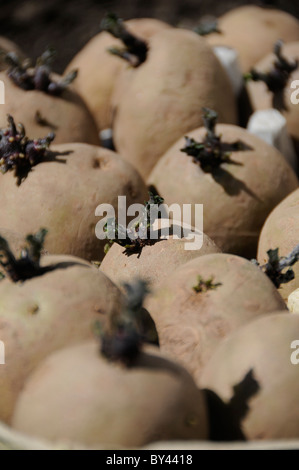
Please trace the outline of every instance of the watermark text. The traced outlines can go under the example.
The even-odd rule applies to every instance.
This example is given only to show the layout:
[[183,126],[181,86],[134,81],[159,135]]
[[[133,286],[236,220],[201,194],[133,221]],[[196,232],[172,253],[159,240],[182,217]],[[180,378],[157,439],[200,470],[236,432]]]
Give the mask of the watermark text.
[[290,359],[292,364],[294,365],[298,365],[299,363],[299,340],[294,340],[291,344],[291,349],[295,349],[294,350],[291,355]]

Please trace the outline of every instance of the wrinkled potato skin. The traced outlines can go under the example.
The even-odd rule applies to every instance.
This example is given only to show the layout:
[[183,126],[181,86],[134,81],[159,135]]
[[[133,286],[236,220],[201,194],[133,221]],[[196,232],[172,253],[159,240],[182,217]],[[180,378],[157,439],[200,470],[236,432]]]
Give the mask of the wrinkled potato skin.
[[99,147],[76,143],[78,144],[63,144],[51,147],[52,152],[58,153],[57,158],[60,162],[43,162],[34,167],[24,182],[18,187],[12,172],[0,176],[0,192],[2,203],[2,209],[0,213],[0,225],[16,231],[25,236],[29,233],[36,233],[41,226],[49,229],[44,248],[51,253],[75,255],[89,260],[101,260],[104,255],[103,249],[106,241],[97,239],[95,233],[95,227],[99,219],[95,215],[95,211],[98,205],[104,203],[112,204],[116,208],[118,195],[127,195],[127,205],[137,202],[143,203],[147,196],[147,192],[144,184],[137,172],[114,152]]
[[[193,259],[176,270],[147,301],[146,307],[155,322],[160,342],[161,350],[180,363],[189,371],[198,385],[200,385],[201,373],[204,366],[211,356],[215,348],[230,333],[242,325],[261,315],[278,310],[287,310],[284,302],[272,283],[259,269],[246,259],[232,255],[222,254],[212,254]],[[197,278],[199,274],[205,281],[214,276],[214,283],[222,283],[214,289],[197,293],[192,289],[197,283]]]
[[114,243],[105,256],[101,264],[101,269],[117,286],[121,288],[124,282],[129,282],[133,279],[141,278],[148,282],[151,290],[155,290],[160,284],[165,279],[175,271],[179,266],[196,257],[211,253],[216,253],[220,251],[213,241],[203,233],[203,247],[199,250],[185,250],[186,239],[176,239],[171,236],[166,240],[161,240],[152,245],[143,247],[140,255],[134,254],[127,256],[124,252],[124,248],[116,243]]
[[[9,78],[5,72],[0,72],[0,80],[4,81],[5,91],[5,104],[1,104],[0,109],[0,128],[7,128],[7,114],[11,114],[16,123],[22,123],[25,127],[28,137],[32,139],[43,138],[50,132],[55,131],[55,143],[82,142],[96,145],[100,144],[98,133],[95,123],[90,113],[82,99],[74,90],[72,85],[65,90],[59,98],[40,91],[34,90],[25,91],[14,84]],[[49,122],[50,126],[42,126],[36,122],[35,115],[38,110],[42,118]]]
[[[213,52],[204,39],[193,32],[181,29],[170,28],[154,35],[149,41],[149,50],[147,60],[136,69],[128,69],[126,78],[128,85],[125,93],[120,97],[116,85],[115,93],[117,97],[115,105],[115,118],[113,124],[115,146],[122,156],[136,166],[142,176],[146,177],[157,161],[163,154],[180,136],[202,124],[202,107],[206,106],[216,110],[219,114],[220,122],[236,123],[236,107],[235,98],[228,77]],[[122,80],[120,86],[123,91]]]
[[287,314],[274,314],[257,320],[243,327],[224,341],[219,347],[205,368],[202,375],[202,387],[213,390],[224,402],[228,402],[232,395],[232,387],[242,381],[247,373],[252,369],[254,378],[258,382],[260,389],[248,402],[249,410],[241,422],[242,429],[247,439],[252,440],[290,439],[299,437],[299,409],[298,398],[299,380],[298,367],[291,362],[291,344],[295,338],[299,338],[299,315]]
[[[173,203],[184,204],[203,204],[203,231],[212,238],[222,251],[248,257],[255,257],[259,233],[266,218],[271,211],[281,200],[298,187],[298,179],[282,155],[274,148],[240,127],[220,123],[216,128],[216,134],[221,134],[223,142],[232,142],[239,140],[250,146],[252,150],[233,152],[231,156],[232,160],[238,164],[222,164],[220,168],[214,171],[214,177],[209,173],[205,173],[198,164],[194,163],[191,157],[180,151],[186,145],[183,137],[167,151],[154,168],[148,180],[148,184],[154,185],[158,192],[165,200],[168,205]],[[207,132],[203,127],[187,133],[189,137],[200,142]]]
[[66,256],[47,256],[42,258],[41,265],[45,266],[63,262],[66,266],[22,283],[15,284],[6,278],[0,282],[0,337],[5,345],[5,365],[0,366],[0,389],[1,393],[0,410],[0,419],[9,422],[18,395],[31,371],[50,353],[67,345],[76,343],[93,337],[92,325],[95,320],[104,321],[106,316],[120,309],[121,297],[120,291],[112,283],[109,279],[82,259]]
[[[116,83],[124,70],[130,67],[126,61],[108,52],[109,48],[114,47],[123,48],[122,42],[106,32],[101,32],[92,38],[73,59],[66,69],[66,73],[78,68],[79,73],[74,83],[74,87],[87,104],[95,120],[99,130],[112,127],[113,115],[111,104],[112,94]],[[156,19],[150,18],[140,18],[129,20],[125,22],[130,32],[141,38],[146,40],[163,29],[170,28],[170,25]]]
[[[270,249],[274,249],[279,248],[279,256],[286,256],[299,244],[299,190],[296,190],[281,202],[271,213],[267,219],[262,229],[259,241],[257,258],[259,263],[263,266],[268,260],[267,251]],[[299,261],[291,267],[293,269],[295,276],[294,280],[291,281],[280,286],[279,291],[284,300],[287,302],[289,294],[299,287]]]
[[129,368],[107,361],[99,355],[99,345],[95,342],[89,342],[62,351],[49,357],[29,379],[17,405],[12,426],[29,434],[42,436],[52,440],[65,439],[88,445],[103,443],[129,447],[136,447],[160,438],[207,439],[207,421],[205,405],[202,395],[187,372],[179,366],[160,356],[158,352],[142,353],[134,366]]
[[[291,96],[295,90],[291,88],[291,83],[295,80],[299,80],[299,68],[297,68],[290,76],[284,92],[284,102],[287,109],[285,110],[280,110],[286,119],[288,132],[294,139],[297,150],[299,150],[299,105],[291,103]],[[269,92],[265,83],[261,82],[255,82],[251,81],[247,83],[247,88],[252,106],[254,111],[259,110],[268,109],[273,107],[272,100],[273,94]],[[289,43],[283,45],[282,52],[283,55],[292,62],[299,59],[299,37],[297,42]],[[253,66],[258,71],[263,72],[267,72],[272,69],[272,65],[276,58],[272,52]]]
[[288,42],[299,40],[299,23],[297,19],[286,12],[279,10],[259,7],[252,5],[246,5],[232,10],[220,17],[217,25],[223,34],[212,33],[206,37],[208,42],[211,46],[227,46],[236,49],[239,54],[240,64],[244,73],[248,72],[258,61],[273,50],[274,43],[279,39]]

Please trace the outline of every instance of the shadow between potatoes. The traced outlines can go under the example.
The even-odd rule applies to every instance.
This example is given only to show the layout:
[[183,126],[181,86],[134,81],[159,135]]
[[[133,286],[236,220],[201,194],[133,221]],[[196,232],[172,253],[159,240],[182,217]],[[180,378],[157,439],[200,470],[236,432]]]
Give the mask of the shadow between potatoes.
[[159,353],[159,348],[157,348],[157,355],[153,354],[149,352],[141,352],[134,361],[131,366],[135,368],[145,368],[149,370],[158,370],[171,372],[175,375],[181,375],[182,371],[186,373],[185,369],[177,363],[169,359],[162,357]]

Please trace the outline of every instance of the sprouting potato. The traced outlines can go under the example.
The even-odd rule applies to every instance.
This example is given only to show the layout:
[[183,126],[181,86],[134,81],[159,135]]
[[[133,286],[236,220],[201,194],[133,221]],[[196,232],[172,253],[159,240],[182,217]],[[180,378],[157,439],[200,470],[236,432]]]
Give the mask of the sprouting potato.
[[201,256],[189,261],[181,266],[161,284],[144,304],[155,323],[160,343],[161,350],[180,363],[191,373],[195,381],[199,386],[203,368],[220,342],[233,331],[252,320],[262,315],[276,311],[283,310],[287,311],[285,303],[274,285],[261,269],[246,259],[233,255],[219,253]]
[[[87,104],[94,118],[99,130],[111,128],[113,123],[113,111],[111,102],[114,89],[116,83],[122,75],[123,70],[127,68],[127,64],[119,58],[109,52],[109,49],[121,46],[121,41],[113,37],[104,30],[91,39],[73,59],[67,67],[66,72],[67,73],[74,69],[78,69],[78,76],[74,82],[74,87]],[[153,18],[137,18],[126,21],[125,24],[131,32],[142,39],[147,40],[162,29],[171,28],[168,24]]]

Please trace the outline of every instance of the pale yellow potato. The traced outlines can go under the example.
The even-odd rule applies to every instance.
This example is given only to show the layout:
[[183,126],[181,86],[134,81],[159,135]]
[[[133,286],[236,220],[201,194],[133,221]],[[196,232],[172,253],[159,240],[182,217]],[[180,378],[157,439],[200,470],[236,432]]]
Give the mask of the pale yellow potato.
[[[233,387],[242,382],[246,375],[252,370],[252,378],[247,383],[246,394],[253,384],[254,379],[257,383],[260,389],[247,401],[248,411],[240,421],[243,432],[248,440],[295,439],[299,437],[299,406],[298,402],[299,384],[298,366],[290,361],[299,357],[299,351],[291,347],[292,342],[299,338],[299,315],[283,314],[273,315],[258,319],[243,327],[222,342],[205,368],[201,379],[202,387],[211,390],[219,396],[227,404],[234,394]],[[241,406],[244,401],[239,390],[236,401]]]
[[99,345],[95,340],[62,350],[48,357],[32,375],[28,380],[17,404],[13,419],[13,427],[28,434],[46,438],[52,440],[62,439],[79,443],[89,446],[100,444],[134,447],[140,446],[155,440],[166,439],[206,439],[208,432],[206,406],[202,392],[198,390],[189,374],[181,367],[162,357],[158,352],[149,351],[141,353],[134,364],[128,368],[120,364],[109,362],[99,354]]
[[[112,245],[102,262],[100,268],[118,287],[123,288],[123,284],[132,281],[132,279],[142,279],[149,283],[149,287],[152,292],[180,266],[186,262],[197,257],[207,254],[221,252],[215,244],[209,237],[202,233],[202,245],[199,249],[193,250],[188,250],[188,245],[196,243],[195,240],[187,240],[187,238],[177,238],[171,234],[171,227],[182,227],[182,223],[169,221],[166,219],[160,219],[154,223],[155,234],[163,236],[163,230],[155,230],[160,226],[169,228],[170,235],[167,239],[153,240],[151,245],[144,246],[140,253],[129,254],[125,254],[125,248],[116,243]],[[186,237],[193,236],[194,228],[186,229]],[[201,235],[197,230],[194,235]]]
[[[161,350],[184,366],[191,374],[196,382],[200,387],[202,369],[210,358],[218,344],[233,331],[261,315],[279,310],[287,310],[285,303],[273,284],[261,270],[248,260],[234,255],[222,254],[212,254],[199,257],[184,264],[165,280],[153,295],[149,297],[145,305],[155,323],[160,343]],[[198,285],[198,275],[205,281],[212,279],[215,287],[204,292],[195,292],[193,288]]]
[[121,304],[121,294],[117,287],[102,273],[85,261],[76,257],[64,256],[46,256],[41,258],[41,266],[57,265],[57,269],[17,284],[6,278],[0,281],[0,338],[5,344],[5,365],[0,365],[0,419],[9,423],[17,397],[23,386],[26,379],[33,369],[50,353],[67,345],[76,343],[92,337],[93,333],[92,327],[96,320],[104,322],[107,316],[120,310]]
[[[157,33],[148,41],[149,49],[146,61],[135,69],[128,69],[120,82],[121,92],[115,87],[115,116],[113,124],[114,140],[115,145],[120,154],[137,168],[142,176],[146,177],[163,153],[181,136],[202,124],[202,107],[208,107],[217,110],[221,122],[236,123],[236,103],[231,84],[222,66],[205,40],[193,32],[177,28],[170,28]],[[127,86],[124,91],[124,79]]]
[[[15,85],[12,80],[8,77],[6,72],[0,72],[0,80],[4,83],[5,91],[5,104],[0,104],[0,128],[6,128],[7,124],[7,114],[12,115],[16,123],[22,123],[25,127],[28,137],[36,139],[44,137],[50,132],[55,131],[55,143],[81,142],[97,145],[100,144],[98,133],[94,120],[82,99],[74,90],[72,84],[64,91],[61,96],[53,96],[44,92],[36,90],[24,90]],[[36,112],[39,112],[42,119],[46,120],[49,125],[44,126],[39,124],[36,119]],[[62,78],[55,75],[57,80]]]

